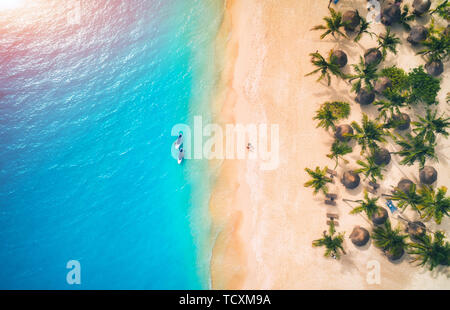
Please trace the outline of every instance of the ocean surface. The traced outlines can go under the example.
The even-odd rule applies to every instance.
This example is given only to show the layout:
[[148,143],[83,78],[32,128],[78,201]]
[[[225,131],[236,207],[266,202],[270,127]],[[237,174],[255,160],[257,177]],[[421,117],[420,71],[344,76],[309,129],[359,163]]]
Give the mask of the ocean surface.
[[[0,289],[209,289],[210,223],[207,211],[211,178],[206,161],[192,160],[180,165],[171,157],[171,146],[175,138],[171,134],[172,126],[178,123],[190,124],[195,114],[210,118],[208,108],[216,78],[214,62],[214,41],[222,16],[222,1],[216,0],[44,0],[26,1],[12,10],[0,7]],[[81,284],[67,284],[66,277],[69,270],[66,265],[69,260],[79,260],[81,268]]]

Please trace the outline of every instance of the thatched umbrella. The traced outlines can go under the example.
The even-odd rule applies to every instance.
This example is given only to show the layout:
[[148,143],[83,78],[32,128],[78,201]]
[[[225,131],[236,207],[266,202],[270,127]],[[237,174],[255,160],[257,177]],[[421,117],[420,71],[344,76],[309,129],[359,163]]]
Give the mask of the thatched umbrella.
[[390,79],[386,77],[380,77],[375,83],[374,88],[375,92],[379,93],[380,94],[384,92],[387,89],[391,87],[392,87],[392,83]]
[[382,53],[376,48],[369,48],[364,54],[364,60],[366,65],[378,64],[381,62],[382,58]]
[[371,91],[364,88],[361,88],[356,97],[355,96],[355,101],[362,105],[367,105],[372,103],[375,99],[375,95],[374,91]]
[[412,6],[414,9],[414,14],[419,15],[419,16],[425,13],[429,10],[431,5],[431,1],[429,0],[414,0]]
[[355,226],[352,232],[349,237],[354,245],[359,246],[363,246],[369,241],[370,237],[370,235],[367,229],[364,228],[359,226]]
[[382,207],[379,207],[373,214],[371,218],[371,221],[376,225],[380,225],[384,223],[385,223],[388,218],[388,213],[386,209]]
[[417,239],[417,237],[421,237],[421,236],[425,235],[426,231],[426,227],[423,222],[417,221],[413,221],[415,222],[409,222],[406,230],[412,239]]
[[335,134],[335,138],[342,142],[346,142],[350,140],[352,138],[348,136],[346,136],[343,134],[353,135],[354,132],[352,127],[351,126],[347,124],[343,124],[336,127]]
[[424,166],[424,167],[419,173],[419,177],[422,184],[430,185],[434,183],[437,179],[437,173],[436,169],[430,166]]
[[405,193],[409,192],[409,191],[411,187],[414,183],[410,180],[405,178],[402,178],[399,182],[397,186],[397,188]]
[[376,165],[387,165],[390,163],[391,159],[391,155],[389,151],[387,149],[383,148],[379,148],[375,150],[373,154],[373,158]]
[[394,114],[393,117],[392,117],[395,122],[398,122],[398,125],[395,127],[399,130],[407,130],[410,126],[411,120],[408,114],[404,113],[399,113],[401,114]]
[[347,189],[355,189],[360,183],[360,178],[359,174],[353,171],[347,171],[342,175],[341,182]]
[[392,261],[398,260],[399,259],[404,255],[405,251],[403,248],[397,253],[393,253],[389,251],[386,251],[385,253],[388,259]]
[[345,30],[350,31],[354,31],[356,28],[360,23],[360,17],[357,11],[353,10],[349,10],[345,12],[344,13],[342,17],[342,21],[344,24],[344,26]]
[[443,71],[443,65],[442,61],[438,60],[434,60],[436,61],[432,61],[426,64],[425,63],[425,68],[428,73],[429,74],[435,77],[439,76]]
[[401,17],[401,12],[400,7],[395,4],[391,3],[389,3],[381,9],[381,22],[385,25],[389,26],[399,21]]
[[427,28],[421,25],[417,25],[413,27],[412,28],[409,35],[407,39],[407,41],[414,45],[418,44],[427,39],[429,33]]
[[333,51],[331,55],[331,59],[342,68],[343,67],[347,64],[348,60],[348,58],[345,52],[341,50],[333,50]]

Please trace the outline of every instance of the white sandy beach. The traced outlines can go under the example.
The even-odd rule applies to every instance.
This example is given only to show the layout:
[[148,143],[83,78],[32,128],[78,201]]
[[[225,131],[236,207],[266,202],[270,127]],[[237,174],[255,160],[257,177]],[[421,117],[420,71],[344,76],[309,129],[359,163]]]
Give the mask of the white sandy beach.
[[[370,229],[370,225],[362,216],[349,214],[350,209],[341,199],[362,197],[363,186],[354,191],[346,191],[337,180],[338,203],[336,207],[326,206],[320,196],[314,197],[311,189],[303,186],[308,177],[303,169],[335,165],[327,156],[334,137],[321,128],[312,119],[320,104],[326,101],[343,100],[351,103],[352,112],[348,122],[362,120],[361,107],[356,103],[347,83],[333,78],[331,87],[316,82],[316,76],[304,76],[313,69],[308,53],[318,51],[327,56],[330,49],[341,48],[349,57],[349,64],[357,63],[364,50],[376,46],[375,40],[366,35],[358,44],[345,39],[335,41],[331,36],[319,41],[320,32],[309,30],[315,25],[322,23],[322,17],[328,14],[328,0],[227,0],[223,24],[218,39],[218,56],[225,59],[222,70],[214,117],[218,124],[251,123],[280,124],[280,165],[273,171],[262,171],[257,160],[227,160],[213,164],[219,172],[210,203],[213,220],[213,237],[215,241],[211,263],[212,288],[217,289],[450,289],[449,271],[440,269],[433,272],[409,264],[407,255],[399,263],[391,263],[372,243],[362,249],[356,248],[348,238],[355,224]],[[337,231],[346,231],[345,247],[348,253],[338,261],[323,257],[323,248],[313,248],[311,243],[327,229],[326,213],[331,211],[340,215]],[[424,63],[406,41],[406,33],[401,29],[393,28],[403,41],[397,56],[389,54],[382,66],[396,64],[407,71]],[[396,155],[388,167],[382,187],[386,188],[397,183],[403,175],[414,181],[418,179],[418,166],[408,167],[398,165],[399,159]],[[448,167],[448,140],[440,139],[438,151],[439,163],[432,164],[439,172],[437,185],[450,187],[450,173]],[[369,261],[379,261],[381,269],[381,284],[369,284],[366,280]],[[366,14],[366,1],[341,0],[336,8],[342,12],[356,7],[362,16]],[[441,110],[445,108],[445,95],[449,90],[449,70],[450,64],[446,64],[440,96]],[[355,168],[360,151],[356,148],[347,158],[351,163],[338,167],[338,174],[346,168]],[[438,228],[450,234],[450,222],[447,217]],[[376,32],[384,31],[384,25],[378,24],[371,28]],[[363,111],[372,116],[375,109],[363,107]],[[387,145],[388,149],[395,151],[394,145]],[[435,228],[432,222],[427,222],[430,228]],[[345,70],[352,70],[348,64]],[[394,225],[398,222],[391,218]]]

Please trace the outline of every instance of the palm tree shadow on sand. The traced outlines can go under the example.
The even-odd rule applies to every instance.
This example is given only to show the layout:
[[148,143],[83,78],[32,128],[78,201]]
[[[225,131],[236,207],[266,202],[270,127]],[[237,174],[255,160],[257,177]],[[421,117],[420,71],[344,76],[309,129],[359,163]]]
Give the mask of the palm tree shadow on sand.
[[442,275],[443,275],[448,279],[450,279],[450,267],[441,265],[436,267],[431,271],[430,271],[425,268],[424,269],[424,273],[427,272],[429,272],[432,278],[435,279]]
[[436,148],[435,149],[436,155],[438,159],[438,162],[442,163],[440,164],[448,165],[448,158],[449,150],[450,146],[445,146],[442,144],[438,144]]
[[[323,97],[322,96],[329,98],[334,101],[348,101],[352,102],[354,100],[353,99],[349,94],[347,89],[342,87],[338,87],[336,88],[330,85],[329,87],[326,83],[320,83],[325,86],[326,86],[326,89],[322,90],[323,91],[313,93],[314,97],[315,96]],[[341,83],[337,83],[335,84],[339,84]],[[343,81],[338,81],[341,82]]]

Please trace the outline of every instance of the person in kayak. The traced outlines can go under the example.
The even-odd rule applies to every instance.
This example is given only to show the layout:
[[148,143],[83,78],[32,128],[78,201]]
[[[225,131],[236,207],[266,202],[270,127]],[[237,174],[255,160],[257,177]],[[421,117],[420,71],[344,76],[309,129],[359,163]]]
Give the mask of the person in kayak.
[[178,164],[182,164],[181,163],[184,157],[184,149],[182,148],[180,148],[178,158]]
[[178,149],[179,149],[183,141],[183,136],[182,132],[180,132],[178,137],[176,141],[175,142],[175,148]]

